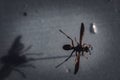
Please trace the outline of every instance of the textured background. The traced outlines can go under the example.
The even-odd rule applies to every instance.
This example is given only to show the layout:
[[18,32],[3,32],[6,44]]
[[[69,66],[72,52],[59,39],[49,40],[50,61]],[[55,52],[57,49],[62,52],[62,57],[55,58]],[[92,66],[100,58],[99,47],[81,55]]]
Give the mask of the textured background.
[[[9,48],[16,37],[16,36],[21,35],[23,36],[22,41],[27,48],[30,44],[34,46],[27,52],[32,53],[43,53],[39,56],[30,56],[36,58],[40,57],[39,61],[31,62],[31,64],[33,64],[37,67],[36,69],[28,68],[21,68],[22,72],[23,70],[27,77],[26,79],[25,79],[18,73],[14,71],[5,79],[7,80],[119,80],[120,78],[119,73],[120,75],[120,47],[119,43],[120,39],[120,30],[119,32],[120,26],[120,0],[0,0],[0,55],[1,57],[7,54]],[[58,31],[61,29],[68,34],[74,39],[75,35],[79,39],[79,30],[81,22],[85,22],[85,33],[83,42],[91,44],[94,48],[91,55],[87,61],[84,57],[81,57],[80,69],[77,75],[73,75],[74,67],[74,57],[73,57],[68,61],[60,67],[56,69],[55,66],[65,59],[64,55],[69,55],[71,51],[64,51],[62,48],[63,44],[68,43],[70,43],[70,41]],[[97,34],[92,34],[89,29],[90,28],[90,24],[94,22],[95,23],[98,31]],[[22,15],[25,11],[27,14],[27,16]],[[58,57],[63,56],[62,59]],[[0,64],[0,69],[2,66],[2,64]]]

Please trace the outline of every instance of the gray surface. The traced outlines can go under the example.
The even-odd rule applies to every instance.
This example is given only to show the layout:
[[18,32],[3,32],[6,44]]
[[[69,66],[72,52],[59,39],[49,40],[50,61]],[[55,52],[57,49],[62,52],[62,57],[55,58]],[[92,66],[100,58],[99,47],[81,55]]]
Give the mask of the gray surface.
[[[41,59],[40,61],[32,62],[31,63],[38,67],[36,69],[26,68],[20,69],[24,71],[27,76],[27,78],[25,79],[20,75],[16,72],[13,71],[7,78],[7,80],[118,80],[120,79],[120,61],[119,63],[120,57],[120,49],[119,42],[120,30],[119,32],[120,26],[120,8],[119,3],[120,5],[120,0],[0,0],[0,56],[2,56],[6,54],[8,50],[16,36],[20,35],[19,34],[23,35],[22,41],[25,45],[26,47],[30,45],[33,45],[32,49],[28,52],[33,53],[43,53],[40,57],[46,59]],[[88,60],[87,60],[83,57],[81,58],[80,69],[77,75],[73,75],[74,65],[74,57],[73,57],[67,62],[57,69],[55,69],[55,66],[59,63],[65,59],[65,57],[61,58],[54,59],[47,59],[47,57],[60,56],[68,55],[71,52],[62,50],[62,48],[63,44],[71,42],[68,39],[59,32],[59,29],[61,29],[68,34],[74,39],[75,35],[78,39],[79,33],[79,27],[82,21],[83,22],[85,23],[85,31],[84,40],[83,42],[92,44],[94,48],[94,49],[91,56],[90,55]],[[89,28],[91,23],[93,23],[93,21],[96,25],[98,30],[98,34],[94,34],[90,33]],[[27,16],[23,16],[23,12],[27,12],[28,14]],[[69,72],[65,71],[67,70],[71,70]],[[1,64],[0,64],[1,67],[3,65]],[[32,56],[35,57],[37,56]]]

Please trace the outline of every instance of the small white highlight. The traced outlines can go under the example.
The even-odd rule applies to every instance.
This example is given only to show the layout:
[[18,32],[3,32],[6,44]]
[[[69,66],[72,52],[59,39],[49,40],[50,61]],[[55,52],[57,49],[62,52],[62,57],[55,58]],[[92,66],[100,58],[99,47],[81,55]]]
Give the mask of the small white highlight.
[[65,65],[64,68],[66,73],[70,73],[71,71],[68,67],[67,69]]
[[66,70],[66,73],[68,73],[70,72],[70,69],[66,68],[65,72]]
[[95,23],[92,23],[90,27],[90,32],[96,34],[97,32],[97,28]]

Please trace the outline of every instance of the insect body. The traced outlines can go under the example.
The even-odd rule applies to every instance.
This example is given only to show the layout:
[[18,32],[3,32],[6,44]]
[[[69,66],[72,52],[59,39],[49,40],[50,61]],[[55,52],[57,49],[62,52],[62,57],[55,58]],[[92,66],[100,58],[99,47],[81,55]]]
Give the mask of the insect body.
[[71,40],[71,44],[65,44],[63,47],[64,50],[72,50],[72,53],[67,57],[69,58],[67,58],[61,63],[56,66],[56,68],[57,68],[69,59],[70,59],[70,58],[73,54],[75,51],[75,57],[76,55],[75,62],[75,67],[74,74],[76,74],[77,73],[79,69],[80,57],[80,56],[84,56],[87,58],[89,57],[86,57],[85,54],[89,52],[90,56],[91,54],[90,50],[92,50],[92,46],[89,44],[85,44],[87,43],[82,44],[82,42],[85,28],[84,30],[84,25],[85,24],[81,23],[80,34],[79,41],[78,43],[75,37],[75,41],[77,44],[77,46],[74,46],[74,42],[72,38],[71,38],[65,33],[61,30],[58,30],[63,34],[64,34],[67,38]]

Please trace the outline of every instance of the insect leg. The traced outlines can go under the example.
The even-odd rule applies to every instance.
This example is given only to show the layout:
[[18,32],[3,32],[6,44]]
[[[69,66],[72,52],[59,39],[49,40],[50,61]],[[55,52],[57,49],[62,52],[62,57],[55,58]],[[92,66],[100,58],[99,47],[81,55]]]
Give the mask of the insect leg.
[[69,39],[70,39],[73,47],[74,47],[74,43],[71,37],[70,37],[64,32],[60,29],[59,31],[63,34]]
[[73,53],[74,53],[74,49],[72,52],[68,57],[69,58],[67,58],[62,62],[55,67],[57,68],[68,60],[69,60]]
[[24,55],[26,51],[27,52],[30,48],[31,50],[32,45],[29,46],[29,47],[22,51],[21,52],[22,54],[20,55]]
[[14,70],[18,72],[25,78],[26,78],[26,75],[24,74],[25,73],[16,68],[13,68]]

